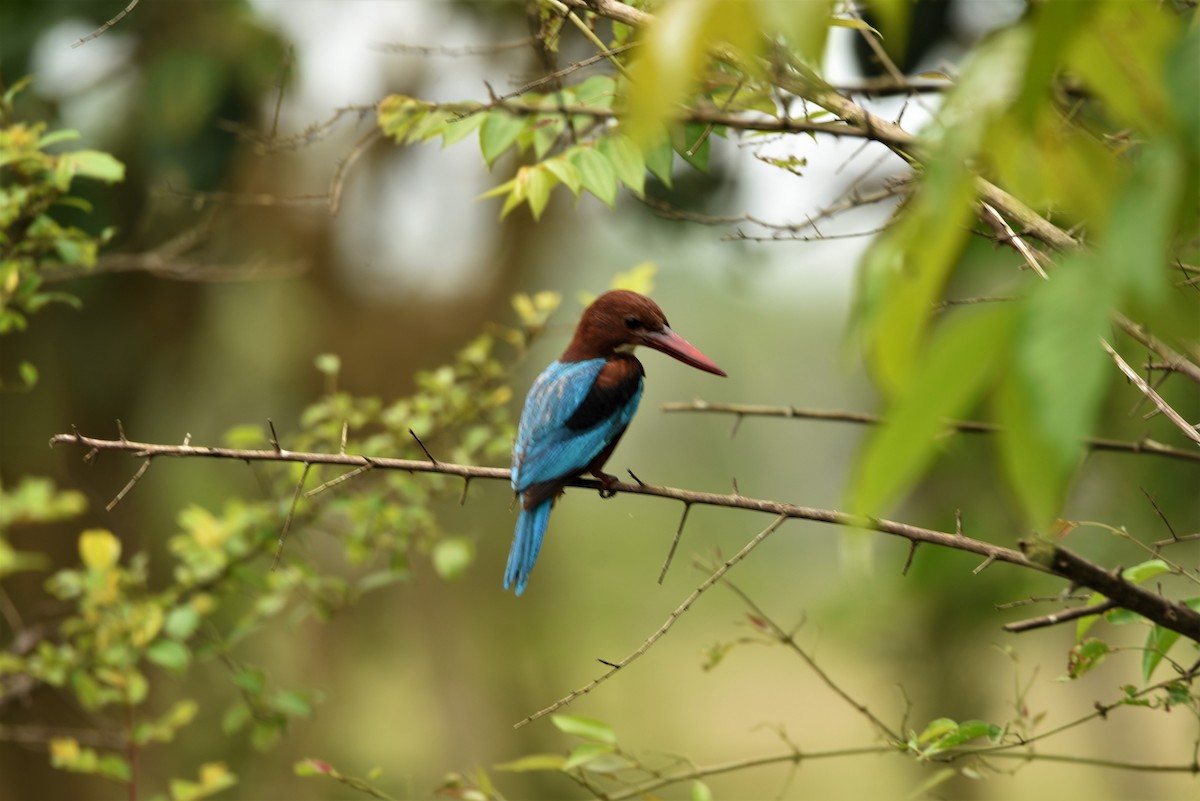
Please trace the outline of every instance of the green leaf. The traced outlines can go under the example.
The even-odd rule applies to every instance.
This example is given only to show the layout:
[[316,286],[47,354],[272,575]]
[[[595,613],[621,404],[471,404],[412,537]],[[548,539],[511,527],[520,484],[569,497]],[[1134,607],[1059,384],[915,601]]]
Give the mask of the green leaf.
[[1153,4],[1125,3],[1097,3],[1097,11],[1078,35],[1074,36],[1066,53],[1066,67],[1086,84],[1091,93],[1103,100],[1112,114],[1123,124],[1152,134],[1170,127],[1172,115],[1166,91],[1164,54],[1173,47],[1185,24],[1177,15],[1165,13]]
[[1098,247],[1098,254],[1105,273],[1110,276],[1121,290],[1129,291],[1142,301],[1151,304],[1163,301],[1171,287],[1169,272],[1162,267],[1169,264],[1168,254],[1177,226],[1178,210],[1187,172],[1182,155],[1170,141],[1152,140],[1145,144],[1127,182],[1114,202],[1110,225]]
[[630,88],[627,104],[628,112],[622,123],[623,128],[639,145],[645,145],[659,135],[664,125],[678,117],[681,104],[689,103],[702,82],[709,59],[709,49],[719,43],[752,57],[762,42],[759,5],[732,0],[692,0],[662,5],[651,23],[643,30],[642,41],[630,67]]
[[971,740],[983,737],[987,737],[994,742],[1002,736],[1003,730],[1000,726],[977,720],[963,722],[940,736],[928,747],[920,753],[925,758],[950,750]]
[[318,372],[331,377],[336,376],[340,372],[341,364],[340,357],[336,354],[327,353],[316,356],[314,360],[314,365]]
[[435,545],[432,556],[433,565],[439,577],[445,580],[451,580],[461,577],[473,561],[475,550],[474,542],[465,538],[450,537],[442,539]]
[[548,202],[553,187],[558,180],[552,171],[542,168],[541,164],[526,170],[526,186],[525,193],[532,215],[538,221]]
[[615,101],[616,83],[612,75],[594,75],[571,88],[577,103],[581,105],[608,108],[612,108]]
[[275,693],[271,700],[272,707],[290,716],[308,718],[313,714],[313,706],[306,694],[294,691],[280,691]]
[[1059,475],[1070,476],[1081,459],[1085,450],[1083,440],[1093,429],[1112,367],[1099,344],[1100,338],[1109,334],[1111,314],[1116,301],[1112,285],[1101,278],[1094,256],[1067,259],[1055,270],[1052,280],[1040,282],[1026,299],[1015,337],[1015,374],[1030,404],[1024,411],[1056,457]]
[[617,741],[616,735],[612,728],[602,722],[592,718],[581,716],[559,715],[553,715],[551,719],[556,728],[565,733],[575,735],[591,741],[615,745]]
[[917,739],[917,743],[925,743],[941,737],[958,729],[958,724],[955,720],[948,718],[939,718],[929,722]]
[[262,693],[265,688],[266,679],[262,670],[255,668],[242,668],[233,673],[232,678],[233,683],[238,687],[253,695],[258,695]]
[[191,655],[186,646],[173,639],[158,639],[149,646],[146,651],[146,657],[150,661],[174,672],[182,672],[188,665]]
[[692,781],[690,796],[691,801],[713,801],[713,794],[707,784],[697,779]]
[[102,572],[112,569],[118,562],[121,550],[120,541],[110,532],[104,529],[90,529],[85,531],[80,535],[78,543],[79,551],[83,564],[90,570]]
[[574,151],[571,157],[580,174],[582,186],[612,208],[615,204],[617,185],[616,175],[610,162],[593,147],[581,147]]
[[643,193],[646,169],[645,160],[640,149],[630,138],[621,134],[612,134],[601,139],[599,143],[600,152],[608,159],[618,180],[640,197]]
[[124,165],[110,154],[94,150],[80,150],[62,154],[59,158],[59,169],[69,171],[70,175],[84,177],[111,183],[119,182],[124,179],[125,171]]
[[1001,464],[1009,482],[1029,519],[1034,522],[1035,528],[1043,529],[1055,519],[1062,502],[1070,473],[1066,471],[1041,432],[1034,424],[1028,409],[1031,403],[1023,385],[1011,373],[1001,383],[995,398],[994,417],[1000,428],[996,435]]
[[1102,661],[1111,650],[1107,643],[1095,638],[1089,638],[1071,648],[1068,658],[1068,669],[1067,678],[1076,679],[1087,673]]
[[947,319],[933,337],[906,388],[889,407],[885,423],[871,434],[857,463],[848,503],[852,513],[873,515],[879,513],[914,484],[944,445],[945,420],[960,416],[973,407],[1004,361],[1003,353],[1012,328],[1013,310],[999,307]]
[[43,136],[38,140],[36,145],[37,149],[44,149],[53,145],[66,141],[72,141],[80,139],[80,134],[77,130],[69,129],[61,129],[47,134]]
[[657,144],[645,150],[645,162],[648,170],[662,181],[665,186],[669,188],[672,186],[672,174],[674,151],[669,137],[663,136]]
[[193,634],[198,627],[200,620],[199,612],[190,603],[175,607],[167,614],[164,627],[167,634],[177,640],[186,640]]
[[1142,672],[1143,684],[1148,684],[1156,668],[1179,638],[1179,633],[1156,624],[1151,629],[1147,636],[1142,657]]
[[578,168],[564,157],[559,156],[544,162],[539,166],[549,171],[565,185],[577,196],[582,188],[582,180]]
[[569,770],[583,766],[590,762],[615,751],[615,746],[611,744],[593,742],[580,744],[574,749],[562,767],[563,772]]
[[465,117],[449,120],[445,123],[443,131],[443,146],[448,146],[458,142],[483,125],[486,115],[482,112],[471,114]]
[[672,132],[671,139],[673,149],[688,163],[696,169],[702,172],[708,172],[712,137],[715,131],[702,124],[691,123],[681,129],[677,128]]
[[18,373],[26,389],[31,389],[36,385],[39,375],[37,368],[31,362],[23,361],[18,364]]
[[962,166],[961,148],[950,147],[929,166],[920,187],[899,216],[898,222],[876,238],[863,256],[854,324],[863,336],[868,365],[875,380],[886,396],[898,395],[910,382],[934,306],[966,243],[972,219],[973,186],[971,173]]
[[252,711],[249,705],[244,701],[239,700],[228,708],[222,718],[222,731],[227,735],[231,735],[241,730],[250,721]]
[[484,120],[480,129],[480,144],[482,153],[486,163],[490,167],[498,157],[504,153],[515,141],[526,126],[526,119],[512,114],[503,110],[497,109],[486,113]]
[[1143,583],[1153,577],[1170,572],[1171,568],[1161,559],[1155,558],[1124,569],[1121,576],[1127,581],[1137,584]]
[[510,772],[551,771],[562,771],[567,759],[559,754],[536,754],[527,756],[508,762],[495,765],[494,769]]

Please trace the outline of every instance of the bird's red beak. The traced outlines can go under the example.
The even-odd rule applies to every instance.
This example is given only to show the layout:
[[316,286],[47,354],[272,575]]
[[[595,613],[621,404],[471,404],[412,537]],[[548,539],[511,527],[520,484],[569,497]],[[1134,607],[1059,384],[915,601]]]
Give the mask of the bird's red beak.
[[644,332],[642,336],[642,343],[649,347],[660,351],[684,363],[701,370],[721,376],[726,376],[725,372],[695,347],[668,327],[664,327],[661,331],[654,332],[650,331]]

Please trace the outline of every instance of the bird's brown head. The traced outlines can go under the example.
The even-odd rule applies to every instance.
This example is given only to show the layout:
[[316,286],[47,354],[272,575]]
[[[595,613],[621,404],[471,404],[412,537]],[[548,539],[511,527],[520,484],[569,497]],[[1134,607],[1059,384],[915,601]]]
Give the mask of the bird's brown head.
[[642,345],[655,349],[698,369],[722,376],[727,374],[697,349],[671,329],[661,308],[650,298],[628,290],[611,290],[601,295],[584,311],[571,342],[560,360],[567,362],[609,357],[623,347]]

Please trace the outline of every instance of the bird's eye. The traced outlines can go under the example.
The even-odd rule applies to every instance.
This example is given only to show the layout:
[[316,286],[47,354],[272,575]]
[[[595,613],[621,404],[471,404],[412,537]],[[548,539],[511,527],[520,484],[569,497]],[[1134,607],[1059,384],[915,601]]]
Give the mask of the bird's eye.
[[643,327],[643,324],[637,317],[631,316],[626,317],[624,322],[628,329],[633,330],[637,330]]

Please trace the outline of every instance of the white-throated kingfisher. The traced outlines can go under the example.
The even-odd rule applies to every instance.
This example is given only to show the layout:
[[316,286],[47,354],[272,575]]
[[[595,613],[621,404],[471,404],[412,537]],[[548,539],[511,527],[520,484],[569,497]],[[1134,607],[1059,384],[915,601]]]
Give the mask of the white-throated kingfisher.
[[637,344],[653,348],[693,367],[722,376],[727,375],[717,365],[670,328],[660,307],[651,299],[629,290],[613,290],[600,295],[584,312],[566,351],[539,375],[526,398],[512,458],[512,485],[522,504],[505,572],[504,589],[515,586],[516,595],[521,595],[540,551],[553,501],[568,481],[586,471],[599,479],[606,487],[616,482],[616,477],[601,471],[635,413],[643,390],[644,366],[631,354]]

